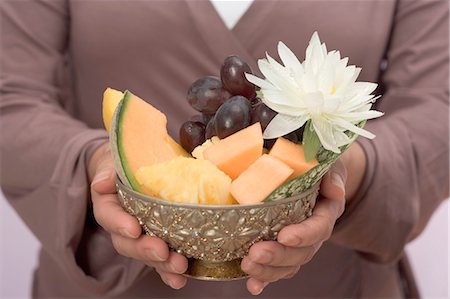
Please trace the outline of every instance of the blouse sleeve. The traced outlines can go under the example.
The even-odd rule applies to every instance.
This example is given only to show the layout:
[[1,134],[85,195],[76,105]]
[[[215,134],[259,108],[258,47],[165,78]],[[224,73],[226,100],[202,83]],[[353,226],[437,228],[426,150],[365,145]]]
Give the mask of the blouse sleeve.
[[385,112],[385,116],[368,123],[367,129],[377,135],[374,140],[358,139],[365,152],[368,162],[365,177],[358,193],[336,225],[332,240],[339,244],[356,250],[369,260],[382,263],[389,263],[399,258],[406,244],[418,235],[425,227],[434,210],[449,194],[449,42],[448,1],[419,1],[399,0],[390,43],[387,52],[388,65],[381,78],[381,82],[385,87],[385,92],[377,109]]
[[108,139],[105,130],[93,129],[72,117],[67,111],[71,105],[68,94],[64,92],[62,76],[66,66],[69,20],[67,2],[62,0],[44,1],[27,1],[1,1],[0,6],[2,33],[0,64],[2,68],[0,83],[1,100],[0,105],[1,187],[7,199],[41,243],[44,251],[55,260],[63,271],[81,288],[90,293],[120,293],[131,285],[145,268],[143,264],[120,256],[115,252],[107,235],[95,227],[87,225],[87,209],[90,196],[86,165],[96,148]]

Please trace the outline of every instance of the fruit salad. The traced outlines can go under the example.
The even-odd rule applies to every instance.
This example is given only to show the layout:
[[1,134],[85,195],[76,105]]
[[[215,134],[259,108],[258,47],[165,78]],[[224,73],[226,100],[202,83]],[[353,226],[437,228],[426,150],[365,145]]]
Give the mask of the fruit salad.
[[179,132],[180,146],[167,133],[167,119],[164,114],[147,102],[128,91],[122,92],[110,88],[105,91],[103,102],[103,116],[105,127],[109,131],[111,147],[117,173],[122,183],[140,193],[170,201],[192,204],[258,204],[265,201],[291,196],[316,184],[342,152],[360,135],[370,138],[375,136],[362,128],[366,120],[381,116],[380,112],[370,109],[376,97],[371,94],[376,89],[376,84],[356,81],[361,69],[354,66],[347,66],[348,59],[340,57],[339,51],[327,52],[325,44],[321,44],[318,34],[314,33],[307,49],[305,61],[300,62],[291,50],[281,41],[278,45],[278,51],[283,65],[269,56],[258,61],[259,70],[266,78],[262,79],[254,75],[248,64],[236,55],[225,58],[219,72],[219,76],[206,76],[193,82],[187,92],[187,101],[198,113],[181,125]]

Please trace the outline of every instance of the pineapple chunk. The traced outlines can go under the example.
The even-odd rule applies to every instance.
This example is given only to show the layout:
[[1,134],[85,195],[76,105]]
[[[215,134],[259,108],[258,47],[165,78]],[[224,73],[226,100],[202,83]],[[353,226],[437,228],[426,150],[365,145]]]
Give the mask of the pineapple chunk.
[[208,148],[213,145],[219,143],[220,139],[216,136],[214,136],[210,139],[207,139],[204,143],[196,147],[192,152],[192,156],[198,159],[204,160],[203,152]]
[[152,196],[175,202],[199,204],[223,205],[234,204],[236,203],[230,193],[231,178],[221,171],[213,164],[209,161],[183,157],[177,157],[169,161],[139,168],[136,174],[136,178],[145,193]]

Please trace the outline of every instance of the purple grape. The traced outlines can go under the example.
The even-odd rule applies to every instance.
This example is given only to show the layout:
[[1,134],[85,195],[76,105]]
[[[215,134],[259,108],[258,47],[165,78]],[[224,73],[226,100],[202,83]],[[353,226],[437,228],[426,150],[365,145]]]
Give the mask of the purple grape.
[[296,130],[295,132],[297,136],[297,139],[300,143],[303,139],[303,135],[304,131],[306,125],[303,125],[303,126]]
[[204,143],[205,141],[205,125],[200,122],[186,121],[181,127],[179,132],[180,138],[180,142],[182,146],[187,152],[191,153],[195,147]]
[[213,136],[217,136],[216,130],[215,127],[215,116],[213,116],[209,121],[206,127],[206,130],[205,135],[206,139],[209,139],[213,137]]
[[203,119],[203,123],[206,125],[208,124],[210,120],[214,117],[214,114],[204,114],[202,115]]
[[282,137],[294,143],[298,143],[299,141],[298,137],[296,133],[296,131],[294,131],[292,132],[287,134]]
[[238,131],[247,127],[251,124],[251,106],[249,101],[245,97],[241,96],[233,96],[224,103],[217,111],[215,118],[215,127],[217,135],[220,139],[224,138]]
[[276,137],[275,139],[264,139],[264,148],[267,148],[265,149],[270,150],[273,146],[276,141]]
[[222,83],[219,77],[213,76],[209,76],[197,80],[191,85],[188,91],[187,95],[187,99],[190,105],[195,109],[203,113],[212,115],[227,99],[231,97],[231,94],[227,90],[223,88]]
[[203,123],[206,126],[210,120],[214,115],[204,114],[196,114],[189,118],[190,121]]
[[252,73],[252,71],[248,64],[242,60],[239,56],[228,56],[224,61],[221,67],[220,74],[222,81],[223,85],[231,94],[236,95],[240,95],[245,97],[251,101],[256,95],[255,86],[251,83],[245,78],[245,73]]
[[189,121],[195,122],[199,122],[205,124],[204,122],[203,115],[201,114],[196,114],[189,118]]
[[252,123],[260,122],[263,131],[264,131],[270,122],[275,116],[277,113],[267,106],[264,103],[260,102],[253,107],[252,112]]

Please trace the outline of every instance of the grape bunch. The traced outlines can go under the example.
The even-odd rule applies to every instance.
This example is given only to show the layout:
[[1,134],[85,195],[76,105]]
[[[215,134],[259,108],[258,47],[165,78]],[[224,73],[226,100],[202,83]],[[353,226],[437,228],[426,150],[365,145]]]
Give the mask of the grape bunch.
[[[250,66],[238,56],[229,56],[224,61],[220,70],[220,77],[214,76],[206,76],[195,81],[190,87],[187,93],[187,100],[191,106],[202,114],[193,116],[190,120],[182,124],[179,132],[180,136],[180,141],[183,148],[190,153],[196,147],[212,137],[217,136],[222,139],[259,121],[263,131],[277,113],[260,101],[256,95],[256,87],[245,78],[245,73],[252,73]],[[299,130],[283,137],[297,143],[301,138]],[[265,147],[270,149],[276,139],[271,140],[265,140]]]

